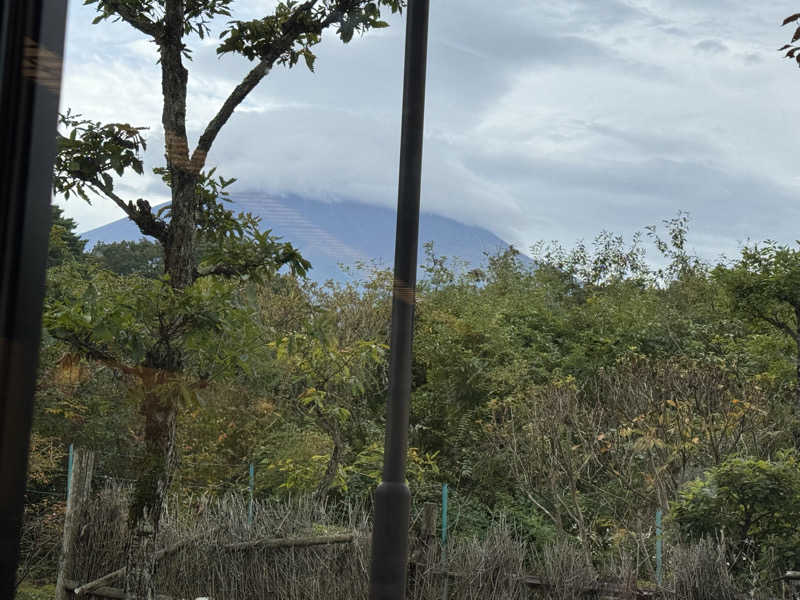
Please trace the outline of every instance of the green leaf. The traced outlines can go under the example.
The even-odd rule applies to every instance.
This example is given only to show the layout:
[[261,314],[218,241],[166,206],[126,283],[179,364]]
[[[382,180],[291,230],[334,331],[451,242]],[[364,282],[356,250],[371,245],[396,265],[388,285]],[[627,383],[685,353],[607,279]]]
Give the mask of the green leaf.
[[314,72],[314,67],[316,56],[308,50],[303,53],[307,67],[311,72]]
[[348,21],[346,21],[341,24],[340,31],[340,36],[341,40],[345,43],[349,43],[352,39],[354,32],[354,26]]

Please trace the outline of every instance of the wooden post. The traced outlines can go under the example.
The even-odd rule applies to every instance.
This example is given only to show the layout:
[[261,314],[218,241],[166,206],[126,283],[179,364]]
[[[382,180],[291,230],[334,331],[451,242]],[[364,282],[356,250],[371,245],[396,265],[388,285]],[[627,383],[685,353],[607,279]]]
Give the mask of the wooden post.
[[436,525],[438,508],[436,504],[432,502],[426,502],[423,506],[422,522],[421,527],[421,533],[426,542],[431,538],[436,537]]
[[445,482],[442,487],[442,525],[441,529],[442,549],[442,569],[444,572],[444,577],[442,591],[442,600],[447,600],[449,594],[448,589],[449,584],[447,558],[447,537],[448,529],[447,520],[448,498],[448,486]]
[[62,548],[59,564],[56,592],[56,600],[69,600],[70,595],[64,581],[74,579],[74,549],[79,535],[81,510],[90,493],[94,458],[93,452],[79,448],[74,451],[72,470],[69,483],[69,496],[66,510]]

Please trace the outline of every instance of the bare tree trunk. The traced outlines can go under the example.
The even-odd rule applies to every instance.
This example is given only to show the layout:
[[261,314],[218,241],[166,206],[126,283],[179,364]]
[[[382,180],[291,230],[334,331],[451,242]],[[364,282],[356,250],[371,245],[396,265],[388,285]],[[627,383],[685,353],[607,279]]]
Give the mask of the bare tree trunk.
[[329,421],[325,419],[320,419],[322,428],[330,435],[333,441],[333,447],[326,471],[314,494],[316,498],[324,498],[334,481],[336,476],[341,458],[343,443],[340,429],[337,423]]
[[145,600],[152,600],[156,597],[155,582],[156,563],[155,556],[156,533],[153,524],[148,520],[141,520],[135,530],[129,530],[128,536],[127,565],[126,564],[124,589],[128,595],[134,598]]
[[177,405],[173,398],[160,394],[158,388],[147,391],[141,409],[145,418],[145,440],[146,452],[135,488],[129,512],[127,561],[125,575],[125,591],[135,597],[151,600],[155,597],[155,584],[157,541],[161,518],[174,467]]
[[179,290],[184,289],[194,281],[196,266],[195,246],[196,226],[196,178],[190,177],[176,169],[173,173],[171,210],[168,237],[169,243],[164,247],[165,259],[165,272],[169,275],[171,287]]

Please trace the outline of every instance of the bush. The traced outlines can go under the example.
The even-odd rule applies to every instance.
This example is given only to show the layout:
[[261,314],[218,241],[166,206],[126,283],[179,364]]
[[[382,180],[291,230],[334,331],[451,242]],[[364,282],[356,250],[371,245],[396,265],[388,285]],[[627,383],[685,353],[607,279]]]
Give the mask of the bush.
[[774,462],[749,458],[735,458],[727,460],[708,472],[705,477],[686,484],[672,507],[672,520],[688,538],[696,540],[723,533],[730,542],[733,568],[740,571],[750,559],[767,569],[766,556],[781,570],[797,568],[800,563],[800,536],[797,525],[800,519],[800,467],[794,451],[781,453]]

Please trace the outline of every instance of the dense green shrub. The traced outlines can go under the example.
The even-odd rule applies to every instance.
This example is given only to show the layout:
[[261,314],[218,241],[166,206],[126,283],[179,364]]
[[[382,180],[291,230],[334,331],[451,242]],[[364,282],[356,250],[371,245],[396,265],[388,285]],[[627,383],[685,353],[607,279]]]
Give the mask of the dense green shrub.
[[732,563],[741,571],[751,559],[765,567],[766,557],[776,561],[781,569],[793,569],[800,565],[800,532],[797,527],[800,520],[800,468],[795,451],[784,451],[771,461],[748,458],[731,458],[707,472],[706,476],[685,484],[672,508],[672,518],[683,534],[695,539],[724,533],[732,548]]

